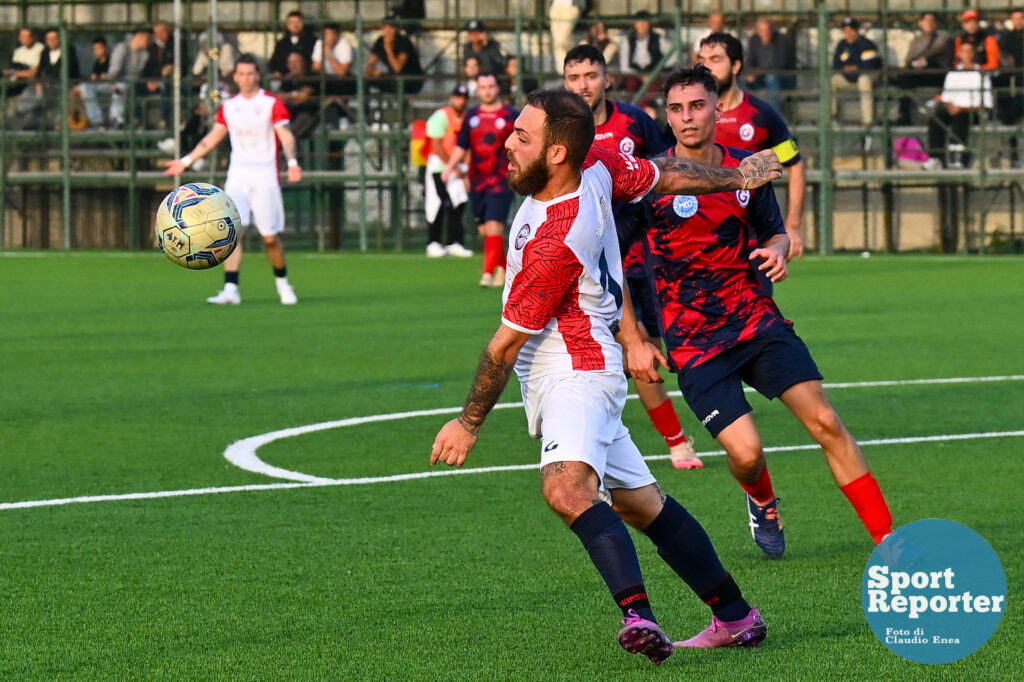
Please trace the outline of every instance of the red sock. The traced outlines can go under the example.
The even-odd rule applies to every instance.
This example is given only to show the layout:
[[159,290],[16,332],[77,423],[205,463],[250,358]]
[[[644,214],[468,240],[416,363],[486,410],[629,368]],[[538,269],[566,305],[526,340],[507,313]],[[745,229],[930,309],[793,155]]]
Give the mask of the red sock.
[[766,463],[761,474],[756,484],[750,485],[740,482],[741,486],[759,506],[763,506],[775,499],[775,495]]
[[670,448],[687,440],[679,421],[677,414],[670,399],[666,400],[656,407],[647,411],[656,429],[664,438]]
[[497,255],[496,265],[504,268],[507,266],[506,257],[507,255],[504,243],[504,238],[501,236],[494,236],[493,238]]
[[878,545],[884,537],[892,531],[892,516],[878,484],[870,472],[841,487],[841,491],[845,494],[856,511],[865,526]]
[[500,236],[486,236],[484,239],[484,255],[483,272],[492,274],[496,266],[500,265],[504,268],[503,238]]

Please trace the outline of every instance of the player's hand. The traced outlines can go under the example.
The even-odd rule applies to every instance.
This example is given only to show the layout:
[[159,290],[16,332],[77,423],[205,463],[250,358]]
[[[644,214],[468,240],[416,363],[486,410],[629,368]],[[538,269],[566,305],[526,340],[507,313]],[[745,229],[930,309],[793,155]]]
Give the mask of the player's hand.
[[450,179],[453,176],[454,170],[453,168],[446,168],[441,172],[441,178],[442,182],[446,184]]
[[177,159],[169,162],[164,172],[164,175],[175,176],[182,174],[186,169],[185,164],[180,160]]
[[302,176],[302,170],[300,165],[288,166],[287,177],[289,183],[296,183],[300,181]]
[[766,275],[774,284],[783,281],[788,275],[788,269],[785,258],[776,250],[771,248],[758,248],[751,252],[749,256],[750,260],[763,259],[763,261],[758,267],[759,270],[764,271]]
[[667,360],[660,350],[648,341],[633,342],[624,347],[628,371],[635,380],[650,383],[664,383],[658,371],[658,365],[668,368]]
[[769,149],[749,156],[743,159],[739,165],[739,169],[746,180],[745,190],[755,189],[782,177],[782,167],[775,152]]
[[440,461],[450,466],[462,467],[468,454],[476,442],[477,436],[469,431],[457,418],[448,422],[439,432],[436,437],[431,452],[430,461],[431,467]]
[[804,252],[804,243],[801,232],[799,220],[786,220],[786,231],[790,241],[789,252],[786,259],[788,261],[794,258],[802,259]]

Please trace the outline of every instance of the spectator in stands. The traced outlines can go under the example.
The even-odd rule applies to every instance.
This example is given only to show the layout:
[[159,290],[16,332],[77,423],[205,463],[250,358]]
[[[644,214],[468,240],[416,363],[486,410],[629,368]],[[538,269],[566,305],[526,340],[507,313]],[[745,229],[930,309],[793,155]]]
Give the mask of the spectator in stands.
[[68,79],[73,82],[79,79],[80,74],[77,56],[74,49],[62,50],[59,30],[51,27],[44,35],[45,48],[40,61],[38,79],[35,88],[37,107],[36,113],[44,127],[50,127],[57,123],[57,115],[60,110],[62,61],[66,58],[68,66]]
[[198,37],[199,48],[192,66],[192,74],[196,82],[203,80],[206,75],[211,55],[215,59],[221,81],[225,84],[232,82],[237,55],[235,47],[219,30],[215,35],[211,46],[207,31],[202,31]]
[[788,37],[775,29],[767,17],[761,16],[756,21],[754,34],[748,40],[746,54],[749,72],[745,77],[750,88],[764,91],[766,100],[777,110],[783,110],[781,93],[793,89],[795,85],[795,76],[791,73],[796,67],[795,49]]
[[89,126],[105,126],[107,117],[100,103],[101,98],[105,99],[110,97],[114,86],[108,79],[108,74],[110,66],[110,56],[107,42],[103,36],[96,36],[92,42],[92,48],[95,59],[90,73],[89,80],[77,87],[85,108],[85,113]]
[[723,14],[719,12],[715,12],[708,15],[707,21],[705,27],[699,30],[696,34],[693,40],[691,55],[691,63],[697,63],[701,42],[710,35],[716,33],[729,32],[725,27],[725,19]]
[[160,98],[161,117],[160,121],[161,127],[165,127],[172,117],[172,103],[171,94],[172,90],[170,80],[174,70],[174,55],[173,32],[170,24],[165,21],[158,21],[153,26],[149,48],[149,57],[144,70],[144,76],[149,79],[145,84],[146,92],[153,96]]
[[958,63],[961,44],[969,43],[975,46],[976,63],[983,70],[996,71],[1000,65],[1000,51],[998,41],[992,33],[980,27],[980,14],[977,10],[969,9],[961,14],[961,24],[964,30],[956,39],[954,48],[956,58],[954,65]]
[[[1009,17],[1010,28],[1000,38],[1000,51],[1003,62],[1003,74],[1006,79],[1004,87],[1007,91],[998,98],[997,106],[1000,120],[1006,124],[1014,124],[1019,121],[1024,113],[1021,90],[1024,85],[1024,10],[1014,10]],[[1015,148],[1016,138],[1012,138],[1011,142]]]
[[463,44],[463,61],[475,56],[479,64],[479,75],[493,75],[498,78],[504,92],[509,92],[511,83],[517,71],[516,59],[505,52],[497,41],[489,37],[486,27],[482,21],[474,20],[469,22],[466,29],[468,41]]
[[480,66],[478,58],[474,57],[467,57],[464,62],[464,71],[466,78],[466,84],[470,96],[475,98],[477,85],[476,80],[480,73]]
[[323,31],[323,38],[315,44],[313,53],[312,70],[314,74],[324,73],[324,95],[328,100],[324,108],[326,124],[335,127],[340,126],[347,127],[350,123],[352,118],[346,107],[345,97],[355,94],[356,83],[350,72],[354,53],[351,43],[341,35],[339,24],[326,24]]
[[634,14],[634,27],[619,45],[619,66],[623,77],[622,88],[628,92],[636,92],[648,79],[650,73],[663,57],[662,34],[651,27],[651,14],[645,10],[640,10]]
[[3,70],[3,76],[12,80],[15,84],[8,89],[9,95],[17,95],[23,92],[29,83],[37,77],[41,56],[45,48],[42,43],[37,41],[34,30],[27,28],[21,28],[18,33],[18,46],[14,49],[10,65]]
[[[134,32],[130,37],[116,45],[111,53],[108,80],[112,83],[109,125],[115,128],[121,128],[125,122],[126,96],[129,88],[133,88],[137,107],[148,90],[140,80],[144,76],[149,57],[149,47],[151,36],[148,30],[141,29]],[[86,110],[90,110],[90,103],[86,98]]]
[[[847,16],[842,21],[843,38],[836,46],[833,58],[833,69],[840,73],[834,73],[830,82],[834,91],[857,90],[860,94],[860,123],[866,127],[871,125],[874,119],[873,102],[873,89],[877,73],[882,67],[881,55],[876,44],[860,34],[858,22],[852,17]],[[837,101],[833,97],[832,106],[833,117],[837,112]]]
[[310,76],[308,66],[304,57],[298,52],[292,52],[287,55],[287,71],[282,80],[278,95],[284,102],[290,115],[292,132],[297,139],[306,138],[318,122],[319,108],[316,94],[315,81]]
[[552,53],[555,65],[562,64],[566,53],[575,45],[572,37],[573,31],[587,0],[550,0],[548,15],[550,22],[550,29],[552,40]]
[[390,12],[386,17],[382,26],[381,33],[371,48],[365,71],[366,78],[373,79],[372,85],[384,92],[397,92],[396,76],[408,77],[404,83],[404,93],[409,94],[418,94],[423,87],[423,72],[417,50],[408,37],[401,32],[397,24],[398,17]]
[[952,167],[963,167],[969,165],[970,159],[966,149],[969,139],[970,129],[978,123],[980,112],[993,107],[990,76],[976,58],[976,49],[973,43],[965,41],[960,44],[958,52],[958,65],[946,75],[938,106],[928,124],[929,154],[934,158],[945,161]]
[[286,33],[276,44],[268,65],[270,71],[273,78],[282,78],[288,71],[288,55],[293,52],[297,52],[303,56],[307,63],[312,62],[312,54],[316,39],[312,31],[305,26],[302,11],[294,10],[288,13],[285,23]]
[[619,46],[618,41],[612,38],[607,29],[606,24],[602,21],[595,21],[591,26],[588,33],[588,37],[585,43],[596,47],[601,51],[605,58],[607,64],[614,64],[617,58]]
[[[899,90],[906,91],[918,88],[928,88],[933,90],[929,97],[934,93],[934,89],[940,89],[946,73],[952,68],[953,56],[953,43],[946,32],[938,29],[938,18],[934,12],[923,12],[918,21],[919,32],[911,41],[903,67],[904,71],[896,76],[895,84]],[[911,125],[911,113],[916,109],[914,98],[909,95],[904,95],[900,98],[898,125]]]

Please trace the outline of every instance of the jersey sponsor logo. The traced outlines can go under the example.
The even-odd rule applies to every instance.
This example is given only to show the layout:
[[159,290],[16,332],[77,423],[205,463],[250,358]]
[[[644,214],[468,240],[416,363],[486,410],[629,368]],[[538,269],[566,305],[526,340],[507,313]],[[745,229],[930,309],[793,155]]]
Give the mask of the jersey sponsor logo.
[[543,450],[545,453],[550,452],[558,448],[559,444],[553,441],[544,446]]
[[613,132],[606,132],[604,133],[595,133],[595,141],[599,141],[615,137]]
[[754,126],[750,123],[746,123],[739,127],[739,135],[741,139],[745,141],[749,141],[753,139],[755,132]]
[[678,195],[674,197],[672,206],[675,213],[682,218],[689,218],[697,213],[699,206],[696,196]]
[[521,250],[528,240],[530,235],[531,228],[528,224],[524,224],[518,232],[515,241],[515,250]]
[[748,204],[751,196],[749,190],[737,190],[735,194],[738,204],[742,207],[746,207]]
[[720,414],[718,410],[714,410],[702,420],[702,426],[706,426],[712,419],[716,417]]
[[625,137],[620,141],[619,146],[620,152],[631,155],[633,155],[635,151],[635,143],[633,139],[629,137]]
[[624,161],[623,165],[626,170],[637,171],[641,168],[639,164],[631,154],[620,153],[619,156]]
[[469,124],[471,128],[475,128],[479,126],[480,124],[480,117],[475,115],[470,119]]

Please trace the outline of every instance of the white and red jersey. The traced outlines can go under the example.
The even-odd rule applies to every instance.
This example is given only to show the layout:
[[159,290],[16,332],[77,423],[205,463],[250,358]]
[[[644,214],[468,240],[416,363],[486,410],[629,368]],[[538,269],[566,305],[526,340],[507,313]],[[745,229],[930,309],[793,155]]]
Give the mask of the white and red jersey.
[[261,89],[252,98],[245,98],[240,94],[226,100],[218,111],[216,122],[228,129],[232,149],[227,176],[229,180],[234,180],[251,185],[279,184],[278,150],[279,144],[275,130],[277,126],[289,123],[290,117],[284,102]]
[[584,165],[580,187],[574,192],[543,203],[528,197],[517,213],[510,232],[502,324],[533,335],[520,351],[515,368],[521,382],[554,373],[569,373],[575,371],[622,371],[621,349],[612,336],[611,325],[621,317],[623,271],[611,206],[611,201],[638,201],[654,187],[660,174],[652,162],[592,146]]

